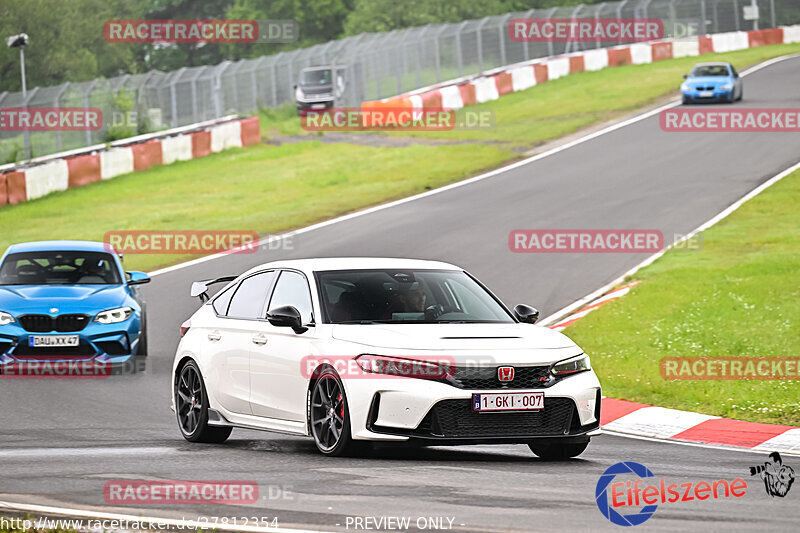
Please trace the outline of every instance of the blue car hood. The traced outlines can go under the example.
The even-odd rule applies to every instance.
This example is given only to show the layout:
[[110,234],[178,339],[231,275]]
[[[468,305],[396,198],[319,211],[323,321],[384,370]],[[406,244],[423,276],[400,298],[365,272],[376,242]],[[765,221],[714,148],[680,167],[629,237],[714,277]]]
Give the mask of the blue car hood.
[[124,305],[128,298],[127,287],[123,285],[0,285],[0,310],[17,315],[24,313],[35,313],[50,314],[50,308],[59,308],[58,314],[71,313],[83,313],[90,314]]
[[715,86],[733,83],[733,77],[709,76],[704,77],[691,77],[687,79],[687,83],[691,86],[700,85],[706,86],[707,85]]

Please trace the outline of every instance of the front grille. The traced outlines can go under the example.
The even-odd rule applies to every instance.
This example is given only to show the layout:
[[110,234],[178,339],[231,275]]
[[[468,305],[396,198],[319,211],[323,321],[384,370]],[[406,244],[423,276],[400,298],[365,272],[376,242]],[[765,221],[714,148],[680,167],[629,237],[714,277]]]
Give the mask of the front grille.
[[18,344],[11,354],[20,357],[82,357],[80,356],[88,357],[96,354],[95,348],[82,340],[78,346],[42,347],[32,347],[27,344]]
[[0,341],[0,355],[3,354],[8,351],[12,344],[11,342],[7,341]]
[[555,378],[551,375],[549,366],[514,367],[514,379],[508,383],[499,381],[497,367],[455,367],[453,375],[444,381],[449,384],[462,389],[486,390],[507,389],[526,389],[547,388],[555,382]]
[[471,400],[467,399],[444,400],[436,403],[420,424],[413,435],[423,437],[450,438],[533,437],[566,435],[570,432],[575,412],[575,404],[570,398],[544,398],[544,409],[536,411],[500,412],[480,413],[473,410]]
[[28,332],[37,332],[41,333],[54,331],[61,332],[75,332],[83,330],[89,322],[89,316],[81,314],[69,314],[59,315],[55,317],[47,315],[36,315],[32,314],[18,317],[21,326]]
[[102,351],[111,356],[126,355],[131,351],[120,342],[116,341],[100,341],[95,343]]

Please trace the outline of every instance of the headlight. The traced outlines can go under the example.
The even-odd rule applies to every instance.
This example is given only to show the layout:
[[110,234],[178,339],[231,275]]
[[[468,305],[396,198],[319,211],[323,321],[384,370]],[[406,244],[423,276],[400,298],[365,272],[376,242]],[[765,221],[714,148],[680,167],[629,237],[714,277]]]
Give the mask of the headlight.
[[681,85],[681,91],[685,92],[691,90],[691,87],[687,84],[685,83]]
[[15,322],[15,321],[12,315],[8,313],[0,311],[0,326],[8,325],[9,324]]
[[133,309],[129,307],[118,308],[104,311],[100,313],[95,317],[94,321],[104,324],[110,324],[123,322],[129,319],[133,313]]
[[295,91],[295,94],[296,100],[300,100],[304,99],[304,94],[301,88],[298,86]]
[[560,376],[573,374],[591,369],[589,356],[585,354],[583,354],[564,360],[553,365],[551,372],[554,375]]
[[726,84],[719,87],[722,90],[731,90],[732,88],[732,84]]
[[399,377],[409,377],[421,379],[443,379],[452,374],[452,363],[443,359],[439,361],[426,361],[385,356],[365,354],[357,357],[356,362],[364,372]]

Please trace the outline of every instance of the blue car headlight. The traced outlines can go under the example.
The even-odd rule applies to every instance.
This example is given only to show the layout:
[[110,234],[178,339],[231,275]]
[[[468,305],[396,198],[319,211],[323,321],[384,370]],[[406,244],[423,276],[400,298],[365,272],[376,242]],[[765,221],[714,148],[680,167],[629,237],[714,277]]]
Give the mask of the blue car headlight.
[[684,83],[681,86],[681,91],[686,92],[691,90],[692,89],[688,84]]
[[103,324],[110,324],[123,322],[129,319],[133,313],[133,309],[129,307],[122,307],[104,311],[100,313],[95,317],[94,321]]
[[724,91],[728,91],[732,89],[732,84],[725,84],[721,86],[720,85],[719,89]]
[[14,322],[15,322],[15,320],[11,314],[1,311],[0,312],[0,326],[2,326],[10,324]]

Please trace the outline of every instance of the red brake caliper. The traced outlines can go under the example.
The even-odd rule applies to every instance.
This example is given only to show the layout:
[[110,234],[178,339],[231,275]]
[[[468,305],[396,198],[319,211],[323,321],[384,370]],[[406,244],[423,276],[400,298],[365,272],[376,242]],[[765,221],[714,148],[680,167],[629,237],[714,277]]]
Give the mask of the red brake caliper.
[[338,401],[342,402],[341,411],[340,415],[343,419],[344,413],[344,405],[342,401],[342,394],[340,394],[338,398]]

